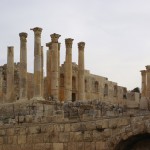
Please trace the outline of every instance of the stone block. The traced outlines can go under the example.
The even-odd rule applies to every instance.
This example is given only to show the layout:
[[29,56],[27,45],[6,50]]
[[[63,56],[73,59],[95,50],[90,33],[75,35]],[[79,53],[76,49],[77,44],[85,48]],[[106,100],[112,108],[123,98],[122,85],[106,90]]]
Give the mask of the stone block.
[[75,131],[80,131],[81,125],[80,123],[73,123],[74,124],[71,124],[70,128],[72,129],[70,130],[74,132]]
[[84,143],[85,147],[85,150],[91,150],[91,142],[86,142]]
[[23,116],[19,116],[19,123],[24,123],[25,121],[25,117]]
[[59,142],[69,142],[70,138],[70,133],[68,132],[60,132],[59,135]]
[[85,150],[84,147],[84,142],[77,142],[77,146],[76,144],[77,148],[77,150]]
[[34,150],[46,150],[46,144],[44,143],[36,143],[38,144],[34,144]]
[[81,132],[70,132],[70,141],[75,142],[83,141],[84,134]]
[[31,115],[26,115],[25,118],[25,122],[28,123],[32,123],[33,119],[33,116]]
[[53,150],[63,150],[63,143],[53,143]]
[[6,133],[6,131],[2,129],[0,131],[0,136],[4,136]]
[[65,124],[65,131],[70,132],[70,124]]
[[95,130],[96,129],[96,125],[95,122],[88,122],[84,125],[86,126],[86,130]]
[[108,119],[104,119],[103,121],[102,119],[102,128],[105,129],[109,127],[109,120]]
[[26,142],[26,135],[19,135],[18,138],[18,144],[25,144]]
[[41,133],[41,129],[40,126],[31,126],[33,127],[29,127],[29,132],[30,134],[34,134]]
[[106,150],[105,142],[101,141],[100,142],[96,142],[96,150]]
[[3,137],[0,137],[0,145],[3,144]]
[[77,147],[77,143],[73,142],[69,142],[68,145],[68,150],[78,150]]
[[7,129],[7,135],[14,135],[15,133],[14,128],[11,128]]
[[42,143],[44,139],[44,138],[43,134],[36,134],[32,135],[33,144],[34,143]]

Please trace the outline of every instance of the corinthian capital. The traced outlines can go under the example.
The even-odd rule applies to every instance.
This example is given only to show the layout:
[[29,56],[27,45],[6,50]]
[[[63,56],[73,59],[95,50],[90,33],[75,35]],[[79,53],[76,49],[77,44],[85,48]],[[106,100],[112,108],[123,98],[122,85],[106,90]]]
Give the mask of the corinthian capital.
[[22,33],[19,33],[20,39],[21,41],[25,41],[26,43],[26,39],[28,35],[28,34],[24,32],[20,32]]
[[80,50],[84,50],[85,44],[85,42],[79,42],[78,45],[78,49]]
[[33,30],[35,34],[35,36],[41,36],[42,28],[38,27],[34,27],[36,28],[32,28],[29,30]]
[[73,40],[75,39],[68,38],[66,39],[65,40],[66,48],[72,48]]
[[54,33],[50,35],[52,43],[53,42],[54,43],[58,43],[58,40],[61,35]]

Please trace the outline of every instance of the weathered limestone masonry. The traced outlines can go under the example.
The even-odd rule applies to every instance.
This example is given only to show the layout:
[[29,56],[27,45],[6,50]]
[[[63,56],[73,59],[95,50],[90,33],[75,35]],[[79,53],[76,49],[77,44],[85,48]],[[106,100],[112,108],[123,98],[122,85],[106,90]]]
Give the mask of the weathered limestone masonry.
[[42,56],[41,49],[41,36],[42,28],[37,27],[32,29],[30,29],[34,31],[34,97],[32,98],[37,99],[43,100],[41,99],[43,99],[42,94],[42,80],[43,80],[41,76],[42,76],[42,61],[41,57],[42,59],[41,54]]
[[51,94],[54,99],[59,100],[59,69],[58,65],[59,61],[59,55],[58,53],[59,49],[59,45],[58,40],[60,36],[60,35],[55,33],[51,35],[52,47],[52,53],[51,68]]
[[22,33],[19,34],[20,38],[20,75],[19,73],[20,83],[19,81],[20,85],[20,100],[26,100],[27,98],[27,48],[26,41],[27,43],[26,37],[27,39],[27,33],[22,32]]
[[14,102],[14,47],[10,46],[12,47],[8,47],[7,56],[7,95],[6,102],[10,102],[8,103]]
[[85,77],[84,73],[85,75],[84,70],[84,51],[85,43],[84,42],[80,42],[79,44],[78,42],[78,48],[79,52],[78,50],[79,55],[78,62],[78,99],[80,100],[84,100],[85,98],[85,84],[84,86],[85,82]]
[[[0,150],[55,150],[115,150],[113,149],[119,150],[119,148],[123,147],[127,149],[125,144],[121,143],[127,140],[138,135],[142,135],[150,133],[150,116],[149,110],[141,110],[138,108],[130,108],[114,105],[96,100],[84,102],[86,101],[71,102],[62,104],[55,101],[51,102],[41,101],[28,101],[20,103],[5,104],[0,106]],[[144,148],[148,148],[149,145],[144,145]]]
[[72,47],[73,39],[69,38],[67,39],[65,39],[66,49],[66,53],[65,68],[65,72],[64,74],[65,78],[64,82],[65,86],[65,100],[68,101],[72,101]]

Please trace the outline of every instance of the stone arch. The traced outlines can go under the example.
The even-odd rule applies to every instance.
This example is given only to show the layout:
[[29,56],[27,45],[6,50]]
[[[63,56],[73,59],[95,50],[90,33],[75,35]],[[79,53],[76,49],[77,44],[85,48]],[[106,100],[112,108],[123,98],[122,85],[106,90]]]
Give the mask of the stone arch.
[[125,88],[123,88],[123,99],[127,99],[127,89]]
[[114,97],[117,97],[118,91],[117,85],[114,85]]
[[144,133],[142,134],[134,135],[130,137],[126,140],[123,141],[123,140],[119,142],[119,145],[118,143],[114,150],[149,150],[150,146],[150,134],[148,133]]
[[99,85],[98,81],[95,81],[94,84],[94,92],[98,92],[99,90]]
[[[112,132],[112,136],[107,140],[106,145],[106,149],[113,150],[133,150],[133,149],[131,149],[127,148],[133,146],[131,147],[137,146],[139,141],[147,139],[149,140],[148,142],[150,143],[150,120],[142,120],[139,122],[140,121],[136,121],[132,124],[130,124],[121,128],[120,130],[121,131],[116,134]],[[138,150],[139,149],[135,149],[134,150]],[[142,150],[141,148],[140,150]]]
[[105,84],[104,87],[104,97],[107,96],[108,96],[108,84]]

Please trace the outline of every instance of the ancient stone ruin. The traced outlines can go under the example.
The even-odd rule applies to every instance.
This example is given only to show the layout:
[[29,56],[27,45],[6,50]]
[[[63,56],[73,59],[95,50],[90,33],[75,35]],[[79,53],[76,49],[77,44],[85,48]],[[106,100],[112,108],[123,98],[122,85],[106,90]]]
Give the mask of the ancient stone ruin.
[[90,73],[90,71],[85,69],[84,58],[85,42],[78,42],[78,65],[72,61],[72,49],[73,39],[69,38],[65,39],[66,53],[64,64],[60,65],[60,54],[61,46],[59,42],[60,35],[55,33],[50,35],[51,41],[45,44],[48,48],[47,52],[46,69],[46,76],[44,76],[43,63],[43,46],[41,46],[41,40],[42,28],[36,27],[31,29],[34,33],[34,73],[27,72],[27,33],[23,32],[19,34],[20,40],[20,62],[16,63],[14,61],[14,47],[12,46],[8,47],[7,56],[7,63],[0,67],[0,146],[0,150],[83,150],[119,150],[142,149],[150,147],[150,99],[150,66],[146,66],[146,70],[141,70],[142,78],[142,92],[130,91],[114,82],[108,80],[108,78],[96,75]]

